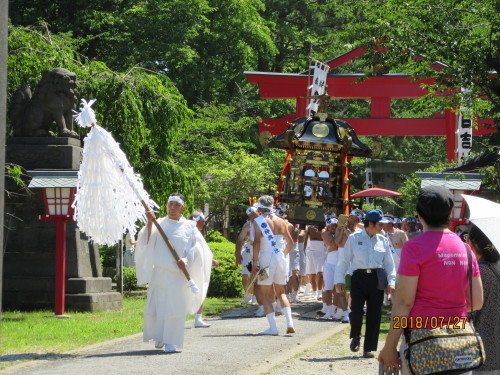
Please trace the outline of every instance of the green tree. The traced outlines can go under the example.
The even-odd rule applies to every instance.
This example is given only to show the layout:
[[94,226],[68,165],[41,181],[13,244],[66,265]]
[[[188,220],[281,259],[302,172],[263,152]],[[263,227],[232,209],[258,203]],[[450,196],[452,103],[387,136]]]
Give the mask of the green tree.
[[[95,109],[99,124],[112,133],[127,155],[130,162],[142,176],[154,199],[163,204],[170,192],[179,190],[185,192],[192,203],[193,199],[193,182],[188,173],[178,166],[175,155],[175,146],[185,123],[193,116],[182,96],[171,82],[167,76],[146,71],[142,69],[132,69],[125,73],[118,73],[111,70],[102,62],[88,60],[75,52],[74,41],[66,34],[51,34],[45,24],[39,27],[24,28],[9,26],[9,47],[8,96],[9,100],[21,83],[28,83],[34,88],[43,71],[55,67],[63,67],[77,74],[79,95],[87,99],[96,99]],[[86,131],[80,128],[82,134]]]
[[[388,0],[358,3],[346,0],[338,0],[336,4],[342,4],[343,14],[349,18],[349,25],[344,34],[346,40],[354,44],[362,45],[368,48],[375,68],[371,74],[376,74],[396,68],[400,71],[416,74],[422,77],[437,77],[436,84],[428,87],[432,92],[442,94],[447,107],[459,106],[463,97],[469,100],[468,105],[471,111],[478,113],[481,117],[498,119],[500,112],[500,80],[498,76],[491,76],[492,71],[500,71],[500,2],[492,0],[466,0],[462,1],[446,0],[414,0],[408,1]],[[465,94],[460,92],[460,88],[469,89],[470,93]],[[433,65],[438,61],[446,65],[437,66]],[[388,48],[383,54],[379,47]],[[432,99],[438,100],[439,96]]]
[[180,138],[178,151],[179,163],[198,177],[196,188],[196,204],[200,207],[204,203],[209,203],[211,215],[216,217],[220,221],[226,208],[246,204],[247,196],[254,196],[265,193],[273,193],[284,157],[283,151],[258,147],[256,119],[235,113],[232,107],[220,105],[217,106],[196,107],[194,119],[188,123],[185,134]]
[[168,75],[190,104],[222,100],[226,102],[238,94],[241,86],[245,83],[244,70],[254,69],[260,64],[265,66],[276,53],[267,23],[261,16],[264,6],[262,0],[138,0],[77,1],[57,0],[48,3],[38,0],[13,2],[11,16],[14,23],[27,26],[42,18],[57,33],[71,33],[78,41],[78,51],[92,59],[97,59],[104,62],[114,70],[125,71],[137,65]]

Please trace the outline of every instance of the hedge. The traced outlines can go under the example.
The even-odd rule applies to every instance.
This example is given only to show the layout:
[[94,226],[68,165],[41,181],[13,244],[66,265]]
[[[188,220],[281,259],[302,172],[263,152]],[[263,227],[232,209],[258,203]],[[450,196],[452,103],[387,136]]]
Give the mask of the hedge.
[[212,268],[211,278],[207,296],[212,297],[239,297],[244,293],[241,281],[241,266],[236,266],[234,253],[235,251],[235,244],[227,240],[221,236],[216,238],[216,242],[208,242],[208,244],[213,253],[214,259],[218,261],[221,265]]

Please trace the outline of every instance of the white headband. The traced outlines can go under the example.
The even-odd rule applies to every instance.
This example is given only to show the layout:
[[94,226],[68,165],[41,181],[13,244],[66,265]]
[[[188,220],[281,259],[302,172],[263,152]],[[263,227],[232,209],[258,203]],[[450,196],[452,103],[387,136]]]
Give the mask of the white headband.
[[252,206],[252,207],[247,208],[246,213],[248,215],[257,211],[257,208]]
[[339,223],[338,222],[338,219],[334,218],[330,218],[326,220],[326,225],[330,225]]
[[172,201],[177,202],[184,206],[185,206],[185,204],[183,200],[178,196],[170,196],[168,199],[167,203]]
[[197,216],[192,218],[194,219],[191,220],[196,221],[204,221],[205,219],[205,217],[203,213],[201,213]]

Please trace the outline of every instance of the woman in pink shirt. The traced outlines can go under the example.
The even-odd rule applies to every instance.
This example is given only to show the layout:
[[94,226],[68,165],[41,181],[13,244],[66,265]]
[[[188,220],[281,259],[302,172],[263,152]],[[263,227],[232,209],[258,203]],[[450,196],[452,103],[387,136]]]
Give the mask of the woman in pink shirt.
[[416,209],[425,232],[404,244],[401,255],[396,293],[393,299],[393,306],[391,318],[391,326],[384,346],[378,358],[383,364],[384,370],[388,369],[400,368],[403,375],[409,373],[404,360],[405,340],[403,336],[400,348],[401,361],[398,357],[397,346],[403,328],[433,328],[452,325],[465,319],[469,311],[481,309],[483,302],[483,290],[476,258],[472,252],[472,281],[473,307],[470,306],[468,274],[468,260],[466,246],[459,237],[448,229],[449,217],[454,205],[453,195],[445,187],[434,186],[422,189],[418,197]]

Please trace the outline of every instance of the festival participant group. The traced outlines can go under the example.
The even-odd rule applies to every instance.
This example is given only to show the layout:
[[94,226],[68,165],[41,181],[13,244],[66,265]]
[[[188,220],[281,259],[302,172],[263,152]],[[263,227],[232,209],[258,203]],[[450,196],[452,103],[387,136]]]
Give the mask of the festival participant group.
[[[322,309],[317,311],[318,319],[350,324],[350,349],[366,358],[378,357],[386,369],[400,368],[403,373],[409,373],[404,362],[398,358],[397,345],[404,351],[406,343],[403,328],[391,323],[387,339],[381,353],[377,353],[383,304],[392,306],[391,322],[404,317],[409,321],[435,316],[466,319],[470,310],[480,310],[475,325],[479,328],[489,319],[498,323],[499,310],[493,310],[490,304],[499,302],[500,279],[488,278],[488,290],[483,291],[481,279],[482,264],[491,263],[498,269],[498,252],[484,235],[466,245],[458,235],[448,229],[449,217],[454,204],[453,196],[445,188],[431,187],[422,190],[418,197],[416,209],[418,217],[399,218],[375,209],[365,212],[354,208],[348,215],[325,214],[324,225],[297,225],[287,221],[287,205],[276,205],[272,196],[263,196],[246,210],[247,219],[236,241],[235,262],[241,266],[243,287],[246,293],[242,303],[257,306],[255,317],[265,317],[260,336],[296,333],[292,313],[295,303],[322,302]],[[183,195],[173,193],[167,201],[167,217],[158,221],[180,257],[176,261],[151,223],[155,213],[148,212],[148,225],[139,233],[136,250],[138,284],[149,283],[145,314],[144,341],[154,340],[156,347],[174,353],[183,347],[185,315],[196,313],[195,328],[211,327],[201,319],[203,301],[208,287],[211,267],[218,265],[199,230],[206,223],[202,213],[196,212],[187,220],[183,215],[185,204]],[[497,353],[500,339],[497,332],[485,341],[486,352]],[[184,268],[201,290],[198,294],[185,287]],[[493,369],[500,369],[500,356],[491,355],[486,363]],[[472,268],[471,291],[469,287],[467,255],[469,247],[473,250],[471,258]],[[468,294],[470,290],[474,296],[472,306]],[[362,332],[363,316],[366,329]],[[276,320],[278,314],[285,318]]]

